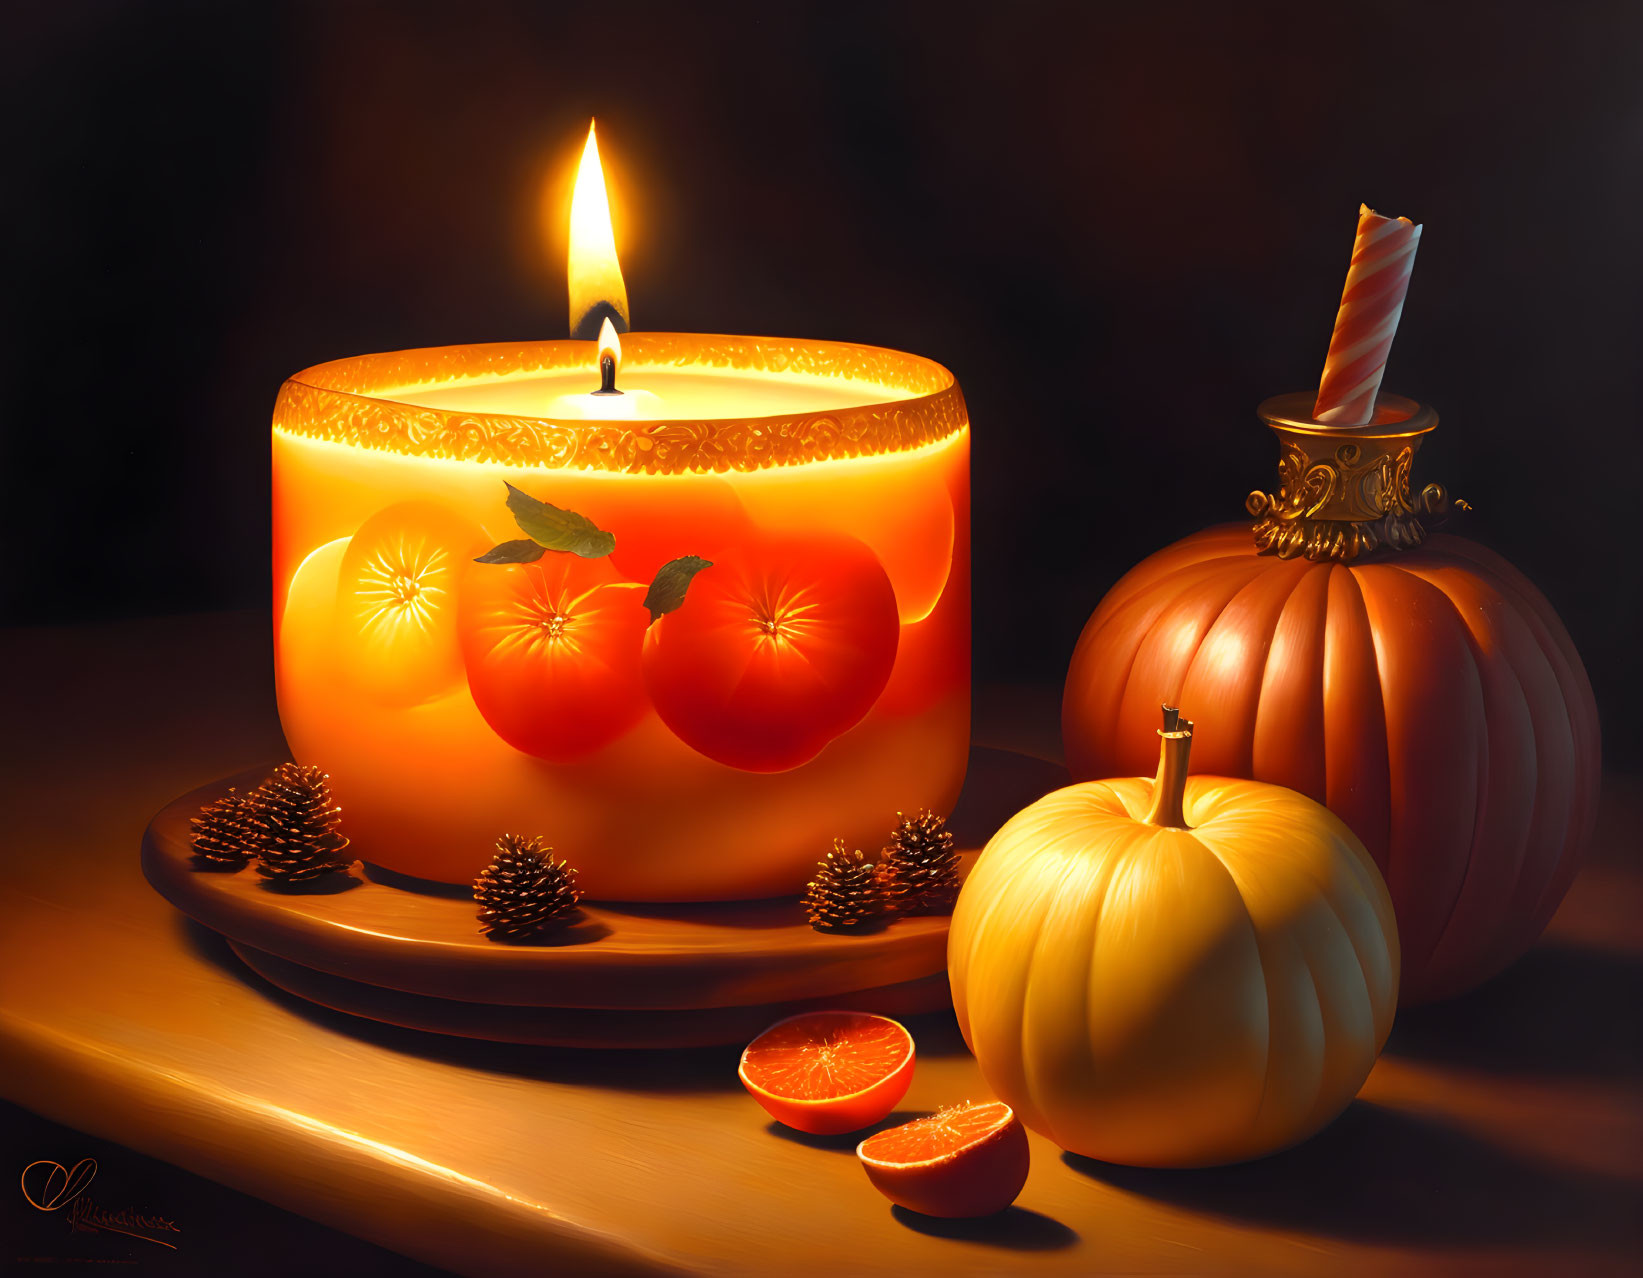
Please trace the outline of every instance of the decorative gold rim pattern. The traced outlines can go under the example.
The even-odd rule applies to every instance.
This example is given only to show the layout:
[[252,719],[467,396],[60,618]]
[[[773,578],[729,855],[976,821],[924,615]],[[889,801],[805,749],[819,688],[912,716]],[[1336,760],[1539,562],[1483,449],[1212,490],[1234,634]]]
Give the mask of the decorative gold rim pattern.
[[1376,420],[1360,426],[1338,426],[1318,421],[1310,415],[1316,395],[1309,390],[1270,397],[1257,407],[1257,416],[1269,426],[1298,434],[1316,435],[1331,440],[1413,436],[1427,434],[1439,424],[1435,409],[1408,398],[1382,391],[1376,398]]
[[818,413],[735,419],[642,422],[562,421],[498,414],[459,413],[389,399],[397,390],[474,378],[592,367],[591,343],[565,341],[428,348],[356,357],[314,366],[283,384],[273,413],[275,430],[356,447],[424,457],[551,468],[658,474],[745,472],[821,461],[903,452],[952,437],[968,425],[965,401],[951,373],[934,361],[886,349],[845,343],[694,334],[634,333],[624,336],[624,377],[647,368],[699,367],[831,377],[897,388],[911,396]]
[[1429,484],[1412,497],[1411,478],[1415,454],[1438,420],[1434,409],[1400,397],[1381,394],[1379,404],[1392,410],[1388,419],[1360,427],[1334,428],[1309,418],[1310,399],[1307,393],[1296,393],[1265,400],[1257,412],[1278,437],[1281,450],[1277,491],[1253,490],[1244,503],[1253,520],[1252,533],[1258,553],[1346,563],[1383,548],[1396,551],[1411,549],[1424,542],[1429,525],[1441,522],[1449,511],[1449,495],[1441,484]]

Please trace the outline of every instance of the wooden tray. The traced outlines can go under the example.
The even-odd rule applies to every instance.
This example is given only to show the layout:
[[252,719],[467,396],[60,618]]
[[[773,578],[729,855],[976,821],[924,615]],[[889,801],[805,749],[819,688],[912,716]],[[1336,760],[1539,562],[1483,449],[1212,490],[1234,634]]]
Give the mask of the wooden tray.
[[[246,791],[266,776],[272,765],[213,782],[176,799],[151,821],[142,842],[142,868],[150,884],[180,911],[226,937],[247,965],[287,991],[338,1010],[437,1032],[531,1043],[636,1046],[734,1041],[793,1011],[842,1003],[865,1010],[926,1011],[945,1004],[946,915],[903,918],[861,935],[823,934],[808,926],[796,898],[682,905],[585,903],[576,919],[540,944],[499,944],[482,936],[467,889],[411,880],[365,863],[320,891],[287,890],[269,884],[250,869],[229,873],[195,868],[188,841],[190,817],[232,785]],[[968,864],[987,837],[1019,807],[1066,780],[1058,766],[1020,755],[978,748],[952,827]]]
[[399,1026],[462,1037],[541,1046],[621,1049],[701,1046],[747,1042],[775,1021],[801,1012],[845,1005],[851,1009],[901,1017],[944,1009],[951,1003],[946,971],[912,981],[825,998],[718,1008],[646,1010],[522,1007],[458,1001],[383,989],[323,973],[230,941],[231,948],[254,971],[287,992],[331,1009]]

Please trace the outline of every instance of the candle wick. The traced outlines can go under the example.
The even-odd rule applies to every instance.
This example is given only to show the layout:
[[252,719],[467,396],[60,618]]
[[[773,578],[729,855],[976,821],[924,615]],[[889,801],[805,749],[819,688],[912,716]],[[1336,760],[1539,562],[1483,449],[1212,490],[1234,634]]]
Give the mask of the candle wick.
[[614,355],[607,353],[602,355],[599,362],[600,376],[600,388],[593,394],[604,395],[619,395],[623,394],[615,385],[617,366]]

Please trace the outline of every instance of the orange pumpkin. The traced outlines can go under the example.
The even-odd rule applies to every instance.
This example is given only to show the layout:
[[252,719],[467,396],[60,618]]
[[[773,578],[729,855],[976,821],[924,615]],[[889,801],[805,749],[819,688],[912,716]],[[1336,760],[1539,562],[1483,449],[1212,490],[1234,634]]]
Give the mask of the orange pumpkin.
[[[1279,494],[1249,499],[1265,544],[1282,555],[1329,544],[1346,562],[1258,554],[1249,525],[1227,525],[1193,535],[1144,560],[1113,587],[1082,631],[1067,677],[1062,736],[1074,778],[1134,774],[1147,768],[1147,732],[1160,701],[1192,705],[1206,725],[1193,754],[1193,770],[1255,779],[1289,787],[1328,805],[1363,841],[1387,880],[1401,930],[1403,1003],[1443,999],[1475,987],[1516,959],[1542,931],[1570,884],[1594,822],[1600,771],[1599,721],[1586,673],[1565,629],[1544,597],[1504,559],[1471,541],[1441,534],[1425,541],[1406,487],[1413,442],[1437,420],[1428,408],[1401,440],[1364,435],[1348,440],[1284,421],[1273,400],[1261,414],[1286,442]],[[1344,493],[1361,502],[1366,491],[1400,522],[1336,523],[1310,518]],[[1370,472],[1360,459],[1381,443],[1403,443],[1397,470]],[[1322,451],[1361,463],[1352,469]]]

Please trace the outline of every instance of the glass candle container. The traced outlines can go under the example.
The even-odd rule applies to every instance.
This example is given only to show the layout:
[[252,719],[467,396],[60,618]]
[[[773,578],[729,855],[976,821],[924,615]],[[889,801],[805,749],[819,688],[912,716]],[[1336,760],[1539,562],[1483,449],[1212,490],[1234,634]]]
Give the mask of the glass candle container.
[[[281,718],[294,758],[328,771],[356,855],[415,878],[467,883],[488,863],[499,834],[541,835],[577,869],[592,899],[674,901],[754,898],[798,892],[835,839],[874,851],[902,811],[950,811],[966,771],[970,717],[969,434],[964,398],[948,370],[918,356],[842,343],[651,333],[623,338],[622,397],[598,397],[594,343],[569,341],[448,347],[357,357],[306,369],[283,384],[273,419],[273,574],[277,688]],[[610,532],[616,548],[596,559],[550,550],[531,563],[476,563],[492,547],[524,536],[507,504],[510,487]],[[706,560],[675,609],[653,617],[651,585],[662,565],[685,555]]]

